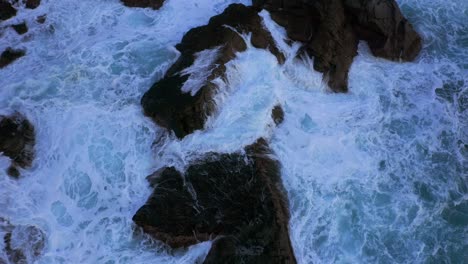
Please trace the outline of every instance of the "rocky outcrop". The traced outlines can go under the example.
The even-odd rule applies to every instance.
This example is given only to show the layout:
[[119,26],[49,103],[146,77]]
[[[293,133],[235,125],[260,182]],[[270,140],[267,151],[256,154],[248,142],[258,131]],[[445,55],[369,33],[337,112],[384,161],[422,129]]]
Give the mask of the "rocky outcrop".
[[203,129],[207,117],[215,111],[214,95],[219,91],[214,79],[223,77],[226,69],[225,64],[236,57],[236,52],[244,51],[247,47],[244,39],[240,34],[251,34],[251,44],[258,48],[268,49],[277,57],[279,62],[283,62],[284,58],[277,48],[271,35],[263,26],[261,18],[254,9],[240,4],[232,4],[222,14],[212,17],[207,25],[190,30],[176,47],[181,53],[179,59],[175,62],[162,79],[152,86],[150,90],[144,95],[141,102],[145,113],[161,126],[170,129],[180,138],[196,130]]
[[3,239],[3,243],[4,248],[0,250],[0,263],[9,263],[16,264],[33,263],[41,255],[45,245],[45,236],[42,230],[35,226],[29,225],[14,225],[0,216],[0,239]]
[[276,105],[272,110],[272,112],[271,116],[273,120],[276,125],[280,125],[284,120],[284,112],[281,106],[280,105]]
[[24,3],[26,8],[30,9],[34,9],[36,8],[40,5],[41,1],[42,0],[23,0]]
[[19,172],[17,167],[26,168],[31,166],[34,156],[35,134],[33,125],[23,116],[18,113],[16,113],[10,116],[0,116],[0,152],[12,160],[12,164],[8,170],[8,174],[13,177],[19,177]]
[[5,67],[12,63],[16,60],[20,58],[25,55],[25,51],[24,50],[8,48],[0,54],[0,69]]
[[163,169],[148,177],[154,192],[143,207],[139,209],[133,218],[134,222],[154,238],[162,241],[173,247],[185,247],[203,241],[214,240],[211,250],[206,258],[204,263],[296,263],[288,232],[289,216],[287,202],[281,182],[278,162],[274,159],[266,141],[261,139],[246,148],[244,153],[223,154],[211,153],[192,163],[183,174],[172,167]]
[[16,15],[17,11],[12,5],[9,1],[5,0],[0,0],[0,21],[9,19],[10,18]]
[[28,29],[28,28],[25,22],[22,23],[14,25],[12,25],[12,28],[20,35],[27,33]]
[[348,73],[354,57],[357,55],[357,45],[359,40],[364,40],[368,43],[373,55],[388,59],[409,61],[414,59],[421,49],[421,39],[410,24],[403,16],[396,2],[392,0],[385,1],[379,0],[273,0],[254,0],[252,4],[259,9],[263,8],[269,11],[276,22],[287,29],[288,38],[304,43],[303,51],[314,58],[314,69],[323,73],[331,89],[336,92],[347,92]]
[[158,9],[162,7],[165,0],[120,0],[124,3],[123,4],[129,7],[139,7],[143,8],[150,7],[148,8]]

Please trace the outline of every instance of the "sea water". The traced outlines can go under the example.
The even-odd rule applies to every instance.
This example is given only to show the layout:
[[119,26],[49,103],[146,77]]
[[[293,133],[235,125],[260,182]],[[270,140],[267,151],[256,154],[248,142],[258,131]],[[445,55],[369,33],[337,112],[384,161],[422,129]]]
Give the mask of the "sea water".
[[[351,67],[348,94],[330,94],[320,74],[312,70],[313,58],[294,59],[300,44],[288,44],[284,30],[275,24],[264,10],[260,15],[287,58],[285,65],[278,65],[276,58],[267,51],[250,47],[227,65],[226,80],[215,80],[221,89],[216,98],[218,111],[208,119],[205,131],[197,131],[180,141],[169,135],[143,115],[139,101],[144,92],[161,77],[178,55],[173,47],[190,28],[202,25],[233,2],[251,3],[247,1],[198,1],[168,0],[160,10],[124,7],[118,0],[99,1],[44,0],[36,10],[20,10],[18,16],[4,23],[29,21],[30,31],[19,38],[13,30],[5,30],[0,41],[0,49],[10,46],[27,48],[26,56],[0,71],[0,114],[21,111],[33,122],[37,134],[36,156],[32,168],[21,171],[23,178],[12,181],[5,172],[10,160],[0,157],[0,215],[18,224],[38,225],[46,233],[46,248],[38,263],[201,263],[212,242],[201,243],[186,250],[173,250],[135,231],[131,218],[152,192],[144,178],[159,167],[171,165],[183,168],[193,159],[209,151],[226,152],[237,151],[261,137],[268,138],[282,166],[282,177],[289,199],[291,215],[290,235],[298,263],[466,263],[468,258],[468,22],[468,3],[462,0],[398,0],[404,14],[424,38],[424,49],[415,62],[399,63],[373,57],[365,43],[359,43],[359,53]],[[271,108],[279,103],[285,111],[285,121],[276,129],[271,118]],[[33,23],[35,16],[47,14],[46,24]],[[213,52],[199,55],[200,62],[208,61]]]

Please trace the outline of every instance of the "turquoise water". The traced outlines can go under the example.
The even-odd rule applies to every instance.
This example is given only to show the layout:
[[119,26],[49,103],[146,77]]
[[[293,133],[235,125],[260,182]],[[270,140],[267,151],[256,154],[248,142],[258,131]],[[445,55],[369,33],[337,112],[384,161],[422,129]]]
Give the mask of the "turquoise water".
[[[37,10],[25,10],[21,18],[33,20],[36,15],[47,13],[47,24],[31,26],[29,34],[20,38],[8,30],[0,41],[0,49],[12,44],[27,49],[27,55],[0,72],[0,114],[15,110],[25,113],[37,128],[37,156],[31,169],[22,171],[24,177],[18,181],[10,180],[5,173],[9,160],[0,157],[0,214],[18,223],[39,225],[47,235],[46,249],[39,263],[195,263],[202,260],[210,248],[210,241],[184,250],[170,250],[160,243],[134,233],[131,218],[151,192],[144,177],[161,166],[172,165],[182,168],[202,153],[211,151],[228,152],[238,150],[261,136],[268,137],[282,165],[283,181],[289,196],[291,211],[291,238],[299,263],[465,263],[468,258],[468,113],[468,4],[463,1],[398,1],[404,13],[424,38],[424,48],[419,58],[413,63],[395,63],[373,57],[363,42],[351,70],[349,95],[327,93],[321,74],[311,71],[311,60],[299,61],[293,59],[298,45],[289,46],[283,41],[284,31],[273,23],[265,11],[261,14],[287,57],[287,62],[280,67],[272,54],[251,47],[228,65],[227,81],[217,80],[222,92],[217,96],[218,112],[210,118],[205,131],[199,131],[181,141],[163,135],[161,129],[142,115],[139,101],[144,92],[160,77],[177,56],[173,47],[190,28],[204,24],[231,3],[248,1],[196,1],[171,0],[159,11],[126,8],[117,1],[44,1]],[[270,116],[271,108],[279,102],[285,111],[285,122],[276,129]]]

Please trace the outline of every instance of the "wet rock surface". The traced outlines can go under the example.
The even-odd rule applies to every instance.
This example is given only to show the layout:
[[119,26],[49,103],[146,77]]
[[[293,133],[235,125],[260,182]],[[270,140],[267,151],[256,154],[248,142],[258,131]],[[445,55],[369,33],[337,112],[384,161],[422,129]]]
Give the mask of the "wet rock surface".
[[5,0],[0,0],[0,21],[9,19],[10,18],[16,15],[17,11],[12,5],[9,1]]
[[8,170],[8,174],[13,177],[18,177],[19,175],[18,167],[25,168],[31,166],[34,156],[35,134],[33,125],[22,115],[18,113],[15,113],[10,116],[0,116],[0,152],[4,155],[10,158],[12,162],[10,167]]
[[158,9],[162,7],[164,3],[165,0],[120,0],[124,3],[123,4],[129,7],[139,7],[143,8],[150,7],[148,8]]
[[7,49],[3,51],[0,55],[0,69],[5,67],[12,63],[16,60],[24,56],[25,55],[25,51],[21,49],[17,49],[7,48]]
[[22,23],[14,25],[12,25],[12,28],[20,35],[27,33],[28,29],[28,28],[25,22]]
[[[235,58],[235,54],[246,49],[247,45],[239,33],[251,33],[251,44],[258,48],[268,49],[277,57],[279,62],[283,62],[284,58],[275,45],[274,41],[269,32],[263,27],[261,18],[253,8],[238,4],[232,4],[222,14],[212,17],[207,25],[190,30],[176,47],[181,53],[179,59],[175,62],[162,79],[152,86],[150,90],[144,95],[141,101],[145,114],[153,119],[158,124],[173,131],[180,138],[196,130],[203,129],[207,117],[215,111],[214,97],[217,92],[218,88],[214,81],[218,77],[222,79],[226,70],[225,64]],[[204,58],[209,51],[211,59],[204,68],[205,74],[200,82],[197,77],[190,69],[200,60]]]
[[213,245],[204,263],[296,263],[289,237],[288,225],[289,217],[286,197],[281,182],[278,162],[274,159],[266,141],[260,138],[256,143],[245,148],[245,153],[220,154],[210,153],[192,163],[183,174],[172,167],[165,168],[148,177],[154,192],[143,207],[139,209],[133,218],[134,222],[154,238],[162,241],[175,248],[188,246],[203,241],[214,239]]
[[373,55],[388,59],[409,61],[415,59],[421,49],[421,38],[411,25],[403,16],[396,2],[392,0],[387,1],[375,0],[306,0],[302,1],[272,0],[254,0],[253,3],[256,8],[269,10],[275,22],[286,28],[289,39],[303,42],[303,51],[314,58],[314,69],[323,73],[331,89],[336,92],[346,92],[348,88],[348,72],[354,58],[357,54],[357,45],[359,40],[364,40],[368,43]]
[[272,115],[271,115],[273,120],[276,125],[280,125],[284,120],[284,112],[281,106],[280,105],[276,105],[272,110]]
[[3,243],[0,243],[3,247],[0,251],[0,263],[6,263],[18,264],[33,263],[42,253],[45,246],[45,235],[43,231],[36,226],[28,225],[14,225],[4,218],[0,217],[0,238]]

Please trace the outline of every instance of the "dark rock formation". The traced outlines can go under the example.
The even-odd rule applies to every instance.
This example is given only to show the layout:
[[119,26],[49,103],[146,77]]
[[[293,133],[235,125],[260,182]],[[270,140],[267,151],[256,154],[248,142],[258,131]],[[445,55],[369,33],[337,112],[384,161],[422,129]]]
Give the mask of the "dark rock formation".
[[265,140],[261,139],[246,148],[244,153],[222,154],[210,153],[190,165],[184,174],[172,167],[163,169],[148,177],[154,192],[143,207],[138,210],[133,219],[136,224],[153,237],[166,243],[172,247],[183,247],[215,238],[211,249],[204,263],[296,263],[288,233],[289,216],[287,202],[281,182],[278,162],[272,158],[270,150]]
[[281,106],[279,105],[277,105],[273,108],[272,113],[272,118],[276,125],[277,125],[281,124],[284,120],[284,112]]
[[19,24],[13,25],[12,26],[12,27],[17,33],[21,35],[26,33],[28,30],[28,28],[25,22]]
[[25,55],[25,51],[23,50],[18,50],[10,48],[8,48],[0,54],[0,69],[5,67],[13,62],[19,58]]
[[39,0],[23,0],[23,1],[25,4],[26,8],[30,9],[34,9],[38,7],[39,6],[41,1]]
[[41,254],[45,246],[45,236],[42,230],[34,226],[28,225],[27,226],[21,225],[16,226],[0,216],[0,236],[3,240],[4,248],[0,250],[4,254],[0,253],[0,263],[12,263],[16,264],[33,263]]
[[10,18],[16,15],[17,11],[12,5],[11,3],[6,0],[0,0],[0,21],[9,19]]
[[[180,138],[204,127],[207,116],[211,115],[215,109],[214,97],[218,89],[217,85],[212,81],[219,77],[222,78],[226,69],[225,64],[235,58],[236,52],[244,51],[247,47],[246,43],[239,33],[251,33],[251,42],[254,47],[270,50],[282,64],[284,58],[277,48],[269,32],[263,28],[261,19],[255,9],[239,4],[232,4],[222,14],[212,17],[207,25],[192,29],[184,36],[181,43],[175,47],[182,53],[163,78],[155,84],[142,98],[142,104],[145,114],[152,118],[158,124],[173,131]],[[190,67],[197,64],[197,60],[204,59],[199,57],[210,57],[210,61],[203,68],[197,69],[195,73],[187,71]]]
[[348,73],[354,57],[357,53],[358,40],[366,40],[374,55],[393,60],[413,60],[418,54],[421,49],[421,39],[407,20],[403,17],[399,8],[394,0],[300,0],[253,0],[254,7],[267,9],[277,23],[286,28],[288,36],[293,40],[303,42],[303,51],[314,57],[314,69],[323,73],[331,89],[336,92],[347,92]]
[[12,160],[12,165],[8,170],[8,174],[14,177],[18,177],[19,173],[17,169],[18,166],[24,168],[31,166],[34,155],[35,134],[33,125],[23,116],[18,113],[16,113],[11,116],[0,116],[0,152]]
[[120,0],[124,3],[123,4],[129,7],[139,7],[144,8],[149,7],[154,9],[158,9],[161,8],[165,0]]

